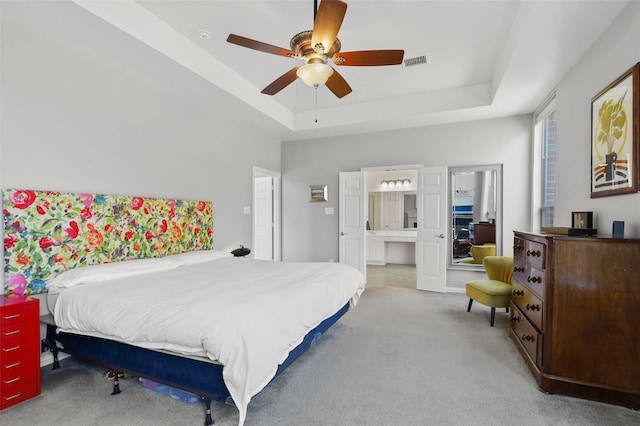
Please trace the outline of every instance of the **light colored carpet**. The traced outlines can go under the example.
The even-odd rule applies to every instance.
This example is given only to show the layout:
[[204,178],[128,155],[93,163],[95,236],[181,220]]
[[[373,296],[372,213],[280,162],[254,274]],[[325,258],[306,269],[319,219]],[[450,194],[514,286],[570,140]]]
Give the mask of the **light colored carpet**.
[[399,287],[412,289],[416,289],[417,270],[415,265],[392,264],[388,264],[383,266],[375,265],[367,265],[367,288],[371,289],[381,287]]
[[[503,311],[496,313],[496,327],[489,327],[489,308],[475,305],[470,313],[466,312],[467,298],[460,294],[436,294],[375,282],[364,293],[359,305],[336,324],[308,351],[253,399],[249,407],[246,426],[357,425],[387,426],[438,425],[491,425],[514,423],[521,425],[640,425],[640,413],[620,407],[561,396],[542,394],[507,333],[508,315]],[[40,397],[0,412],[0,424],[22,426],[54,425],[201,425],[204,419],[204,405],[185,403],[146,389],[135,379],[121,381],[122,394],[110,397],[111,383],[102,377],[104,368],[83,364],[71,358],[62,361],[62,368],[54,371],[43,367],[43,392]],[[214,401],[213,409],[216,426],[237,425],[237,410],[233,407]]]

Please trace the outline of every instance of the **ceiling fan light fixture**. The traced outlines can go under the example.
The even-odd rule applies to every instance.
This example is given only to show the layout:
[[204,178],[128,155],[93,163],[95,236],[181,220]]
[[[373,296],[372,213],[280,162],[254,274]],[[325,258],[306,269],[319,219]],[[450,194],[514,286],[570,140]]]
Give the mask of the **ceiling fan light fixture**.
[[325,84],[328,79],[333,73],[333,69],[328,65],[324,63],[313,63],[311,64],[307,64],[299,68],[296,73],[298,77],[299,77],[309,86],[317,88],[319,86]]

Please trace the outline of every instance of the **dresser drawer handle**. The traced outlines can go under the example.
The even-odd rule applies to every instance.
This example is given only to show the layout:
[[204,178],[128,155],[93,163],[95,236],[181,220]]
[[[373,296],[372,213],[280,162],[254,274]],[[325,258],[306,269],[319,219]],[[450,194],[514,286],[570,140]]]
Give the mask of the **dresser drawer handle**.
[[526,268],[517,266],[515,268],[514,266],[514,271],[517,272],[524,272]]
[[528,341],[530,342],[534,342],[535,340],[535,336],[531,335],[522,335],[522,340]]
[[541,309],[540,305],[536,304],[527,304],[526,307],[527,310],[536,311],[540,311]]
[[541,251],[539,250],[534,250],[536,251],[531,250],[527,250],[527,256],[538,257],[542,256],[541,255]]
[[521,316],[513,316],[509,319],[513,322],[520,322],[521,320]]
[[18,330],[14,330],[9,332],[4,332],[3,335],[6,336],[10,336],[15,334],[19,334],[21,331],[20,329],[16,329]]
[[14,395],[9,397],[5,397],[4,400],[7,401],[14,399],[20,396],[21,394],[19,391],[18,393]]
[[513,296],[524,296],[525,292],[522,290],[514,290],[512,293]]
[[3,348],[3,352],[12,352],[12,351],[20,349],[21,346],[19,345],[17,345],[11,348]]
[[18,361],[16,363],[9,365],[5,365],[4,368],[7,369],[8,369],[19,366],[21,363],[22,362]]
[[21,380],[21,377],[19,376],[11,380],[4,380],[3,383],[6,384],[10,384]]
[[538,276],[528,276],[527,279],[528,282],[539,283],[543,282],[542,281],[542,277]]
[[22,315],[18,313],[19,314],[15,314],[7,316],[3,316],[2,319],[4,320],[8,320],[18,318]]

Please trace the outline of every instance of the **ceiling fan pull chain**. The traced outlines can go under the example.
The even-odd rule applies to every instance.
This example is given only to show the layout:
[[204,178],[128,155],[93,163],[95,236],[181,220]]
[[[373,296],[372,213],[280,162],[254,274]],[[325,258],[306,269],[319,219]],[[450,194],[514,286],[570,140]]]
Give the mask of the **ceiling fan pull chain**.
[[318,95],[317,96],[318,90],[318,86],[315,86],[315,123],[319,122],[318,121],[317,116],[318,109],[317,105],[317,101]]

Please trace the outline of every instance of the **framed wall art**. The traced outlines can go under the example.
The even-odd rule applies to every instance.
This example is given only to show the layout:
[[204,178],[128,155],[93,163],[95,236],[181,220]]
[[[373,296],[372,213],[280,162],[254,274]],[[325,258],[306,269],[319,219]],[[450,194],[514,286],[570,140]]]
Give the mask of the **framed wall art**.
[[591,148],[591,198],[638,192],[638,148],[638,132],[640,63],[637,63],[593,98],[591,105],[591,123],[592,127]]
[[328,201],[327,185],[309,185],[309,194],[310,202],[324,202]]

